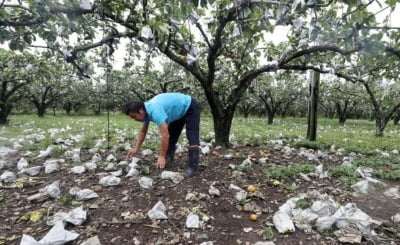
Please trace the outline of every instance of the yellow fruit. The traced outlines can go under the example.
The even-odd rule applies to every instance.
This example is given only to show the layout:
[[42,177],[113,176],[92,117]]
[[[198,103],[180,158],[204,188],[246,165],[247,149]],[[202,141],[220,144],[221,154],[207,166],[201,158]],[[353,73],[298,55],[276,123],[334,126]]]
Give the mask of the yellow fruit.
[[256,214],[251,214],[249,218],[251,219],[249,220],[256,221],[257,221],[258,217],[258,215]]
[[256,191],[256,187],[254,185],[250,185],[247,187],[247,191],[252,193]]
[[274,180],[272,183],[273,186],[279,186],[281,184],[278,180]]

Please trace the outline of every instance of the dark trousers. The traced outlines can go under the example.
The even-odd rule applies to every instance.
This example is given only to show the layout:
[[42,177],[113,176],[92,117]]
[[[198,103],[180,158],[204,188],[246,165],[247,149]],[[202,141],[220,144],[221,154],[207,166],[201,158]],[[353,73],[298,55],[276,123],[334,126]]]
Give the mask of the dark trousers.
[[193,98],[192,99],[191,103],[184,117],[173,122],[168,125],[169,137],[169,143],[168,152],[174,153],[176,144],[182,131],[184,125],[186,124],[186,135],[190,146],[195,145],[199,145],[200,143],[199,135],[200,113],[200,106],[198,102]]

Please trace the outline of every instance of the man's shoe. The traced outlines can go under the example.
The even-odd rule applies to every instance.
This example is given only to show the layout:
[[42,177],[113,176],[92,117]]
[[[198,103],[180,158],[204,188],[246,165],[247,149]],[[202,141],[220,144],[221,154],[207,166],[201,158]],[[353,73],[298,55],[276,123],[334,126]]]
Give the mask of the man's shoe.
[[184,173],[182,174],[186,177],[191,177],[195,175],[198,169],[199,161],[199,147],[191,147],[189,148],[188,161],[188,167]]

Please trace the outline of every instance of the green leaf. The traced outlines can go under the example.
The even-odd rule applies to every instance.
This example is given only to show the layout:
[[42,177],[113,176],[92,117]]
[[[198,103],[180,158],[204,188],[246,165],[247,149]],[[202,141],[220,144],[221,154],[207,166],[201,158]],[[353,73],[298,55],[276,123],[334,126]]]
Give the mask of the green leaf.
[[398,1],[399,0],[386,0],[386,4],[390,6],[391,7],[395,6]]
[[75,201],[75,200],[71,202],[71,206],[73,207],[77,207],[82,206],[83,202],[79,201]]
[[262,237],[265,240],[271,240],[273,236],[273,232],[271,227],[267,227],[263,230]]

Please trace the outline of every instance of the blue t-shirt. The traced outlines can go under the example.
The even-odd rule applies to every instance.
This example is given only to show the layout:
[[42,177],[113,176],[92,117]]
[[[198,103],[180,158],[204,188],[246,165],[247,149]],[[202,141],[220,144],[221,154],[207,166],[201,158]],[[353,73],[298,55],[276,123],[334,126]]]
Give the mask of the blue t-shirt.
[[164,93],[157,95],[148,101],[144,103],[147,114],[147,116],[144,121],[144,124],[148,124],[150,121],[155,122],[160,127],[164,122],[168,124],[177,120],[183,117],[186,113],[191,103],[191,97],[180,93]]

